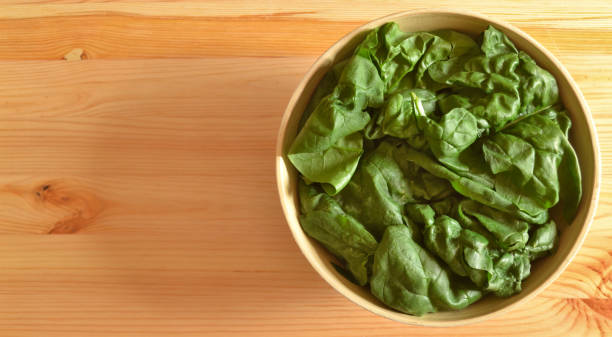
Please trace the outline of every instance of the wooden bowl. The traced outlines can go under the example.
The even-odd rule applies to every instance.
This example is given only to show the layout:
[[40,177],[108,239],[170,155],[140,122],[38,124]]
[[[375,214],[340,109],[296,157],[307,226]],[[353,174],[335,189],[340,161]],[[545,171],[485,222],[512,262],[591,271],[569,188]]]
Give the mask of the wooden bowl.
[[[473,323],[487,319],[527,302],[554,281],[564,270],[582,245],[595,213],[600,185],[600,157],[597,137],[590,111],[581,92],[564,66],[548,51],[532,38],[517,28],[503,22],[487,18],[481,15],[462,11],[434,10],[404,12],[377,19],[351,32],[336,43],[315,62],[296,89],[285,111],[279,132],[276,153],[276,169],[278,189],[283,210],[294,238],[302,252],[314,268],[332,287],[352,301],[375,314],[403,323],[427,326],[453,326]],[[320,245],[304,233],[298,221],[299,209],[297,194],[297,173],[286,157],[287,151],[296,135],[298,122],[313,92],[320,80],[333,64],[348,57],[369,30],[391,21],[397,22],[403,31],[430,31],[440,29],[451,29],[474,35],[480,33],[489,25],[493,25],[505,33],[519,49],[528,53],[538,64],[554,75],[558,83],[561,98],[573,123],[569,138],[578,155],[582,176],[583,197],[573,224],[561,230],[559,249],[552,255],[537,261],[532,267],[532,274],[524,281],[522,292],[508,298],[488,296],[463,310],[434,313],[418,317],[401,313],[387,307],[370,294],[369,289],[352,284],[337,272],[329,261],[335,259]]]

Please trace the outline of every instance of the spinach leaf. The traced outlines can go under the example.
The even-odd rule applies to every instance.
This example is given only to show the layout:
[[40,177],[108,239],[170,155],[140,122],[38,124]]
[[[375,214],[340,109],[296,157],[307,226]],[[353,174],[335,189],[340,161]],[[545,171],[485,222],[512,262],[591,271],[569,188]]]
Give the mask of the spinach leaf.
[[516,170],[520,179],[514,182],[522,186],[530,179],[533,173],[535,164],[535,150],[531,144],[513,135],[501,133],[497,133],[483,142],[483,150],[484,158],[489,165],[492,173],[497,174],[508,171],[512,169]]
[[335,88],[331,94],[322,99],[310,116],[289,149],[288,158],[300,173],[310,182],[316,182],[325,184],[326,191],[332,194],[339,192],[348,182],[356,169],[363,147],[362,134],[357,132],[362,130],[370,120],[370,116],[364,109],[369,106],[380,106],[383,101],[383,85],[376,68],[369,59],[357,56],[353,56],[346,64]]
[[348,268],[360,285],[365,285],[368,280],[368,270],[367,265],[377,246],[377,242],[371,234],[356,220],[345,212],[336,201],[325,193],[319,191],[312,185],[308,186],[301,180],[299,187],[301,204],[306,212],[299,217],[302,227],[307,234],[323,244],[333,254],[346,261]]
[[385,135],[406,139],[411,144],[415,147],[421,147],[426,143],[417,124],[417,118],[415,110],[413,108],[413,96],[418,97],[420,102],[422,102],[422,113],[426,115],[432,114],[435,109],[436,103],[436,98],[435,94],[427,90],[421,89],[409,89],[392,95],[388,100],[375,121],[376,125],[380,128],[380,136]]
[[495,239],[497,244],[506,251],[519,250],[524,248],[529,238],[528,234],[529,224],[526,222],[515,218],[509,214],[502,212],[478,203],[472,200],[464,200],[459,205],[459,212],[464,215],[474,217]]
[[406,203],[419,201],[418,197],[414,195],[413,189],[399,164],[395,161],[394,154],[397,148],[389,142],[382,142],[375,150],[365,156],[359,168],[344,190],[338,195],[338,199],[343,208],[365,226],[375,237],[380,238],[386,227],[396,225],[409,225],[404,215],[403,208]]
[[363,152],[363,140],[361,134],[357,133],[352,134],[339,139],[322,152],[306,152],[289,154],[289,157],[292,162],[304,175],[304,179],[310,182],[325,182],[323,188],[331,194],[335,194],[347,184],[356,168],[360,157]]
[[[460,57],[466,55],[473,55],[478,51],[479,47],[473,38],[465,34],[450,30],[438,30],[431,33],[438,36],[444,40],[449,42],[452,48],[451,52],[449,56],[449,60]],[[439,62],[445,62],[444,60]]]
[[331,94],[336,86],[344,68],[346,66],[347,60],[344,60],[332,66],[331,70],[327,72],[319,83],[315,91],[311,97],[307,106],[300,120],[298,127],[301,129],[312,113],[321,101],[322,99]]
[[[461,276],[468,276],[477,286],[485,291],[494,293],[499,296],[509,296],[521,291],[521,282],[530,274],[530,258],[534,255],[529,251],[520,251],[506,252],[490,242],[485,236],[469,229],[463,228],[460,223],[447,216],[438,217],[433,225],[426,227],[424,235],[426,247],[449,265],[452,271]],[[538,254],[544,254],[553,247],[549,245],[551,237],[550,226],[546,225],[541,227],[541,244],[534,240],[534,251],[538,251]]]
[[581,173],[577,156],[567,137],[563,142],[563,155],[559,166],[558,173],[560,190],[559,193],[559,204],[562,210],[564,220],[570,225],[576,213],[580,203],[582,195]]
[[489,26],[483,33],[481,48],[482,52],[488,57],[493,57],[500,54],[513,53],[518,53],[517,49],[507,36],[493,26]]
[[543,225],[538,227],[530,233],[529,241],[526,246],[525,251],[528,253],[531,260],[544,256],[554,250],[558,242],[558,233],[557,226],[554,220],[551,220]]
[[542,224],[548,220],[548,214],[544,212],[535,215],[531,215],[521,210],[503,195],[492,189],[476,181],[461,176],[438,163],[432,158],[425,154],[417,151],[408,147],[404,147],[405,158],[426,170],[434,176],[448,180],[456,192],[490,207],[510,214],[518,218],[529,222]]
[[416,224],[421,225],[430,226],[434,221],[436,214],[434,210],[430,205],[426,204],[406,204],[406,210],[408,215]]
[[569,222],[573,216],[578,206],[581,196],[580,172],[576,155],[569,142],[557,119],[551,119],[545,114],[540,113],[528,117],[503,130],[502,133],[522,139],[522,143],[531,145],[534,150],[534,164],[532,173],[527,180],[521,173],[520,181],[527,181],[523,184],[517,184],[517,174],[511,171],[500,173],[496,178],[496,190],[505,197],[510,200],[522,210],[532,215],[543,212],[555,205],[559,202],[561,194],[563,198],[561,205]]
[[448,110],[457,107],[469,107],[470,111],[478,118],[480,127],[500,127],[509,121],[517,117],[520,111],[520,98],[518,89],[519,79],[514,72],[519,63],[518,56],[514,54],[506,54],[488,58],[480,55],[471,57],[448,69],[434,66],[430,69],[429,74],[433,80],[452,88],[452,101],[444,102]]
[[432,255],[416,243],[412,238],[410,231],[405,226],[392,226],[387,228],[375,254],[372,275],[370,282],[370,288],[373,294],[384,303],[400,311],[415,315],[420,315],[441,310],[455,310],[463,308],[479,299],[483,294],[470,281],[455,276],[435,259]]
[[[412,102],[414,110],[421,127],[424,131],[430,148],[438,160],[452,167],[455,163],[458,156],[474,142],[478,138],[477,121],[475,117],[467,110],[462,108],[456,108],[443,115],[439,123],[426,116],[419,98],[412,92]],[[458,168],[461,169],[461,165],[457,165]]]
[[422,85],[422,77],[429,66],[439,60],[447,58],[451,52],[452,46],[449,42],[433,34],[424,32],[414,33],[406,33],[401,31],[396,23],[388,23],[370,32],[356,50],[355,54],[370,58],[375,62],[379,70],[387,92],[392,92],[398,88],[409,72],[414,72],[408,82]]
[[517,117],[520,112],[521,104],[521,98],[519,90],[520,78],[516,71],[520,63],[520,56],[513,44],[500,32],[491,26],[484,32],[481,53],[470,53],[452,61],[441,62],[431,67],[429,71],[430,77],[437,82],[453,88],[455,92],[451,101],[444,102],[449,110],[458,105],[462,107],[471,106],[471,112],[479,119],[479,125],[484,128],[489,126],[498,128]]
[[435,212],[436,216],[444,215],[449,214],[447,215],[452,215],[456,214],[458,205],[461,199],[461,197],[456,194],[452,194],[444,199],[432,202],[430,205]]
[[[429,251],[433,252],[445,262],[446,262],[454,273],[461,276],[468,276],[461,257],[463,253],[463,246],[460,238],[463,229],[457,221],[450,217],[442,215],[425,227],[424,242]],[[482,239],[481,245],[486,245],[488,243],[484,237],[474,237],[471,243],[477,243],[476,239]],[[489,258],[486,266],[491,265],[490,270],[492,267],[492,260]],[[480,287],[482,284],[475,283]]]
[[555,79],[550,73],[538,66],[532,58],[522,51],[518,54],[520,62],[516,72],[521,79],[521,83],[519,90],[522,108],[521,114],[528,114],[534,112],[540,108],[552,105],[557,102],[559,97],[558,92],[558,87]]

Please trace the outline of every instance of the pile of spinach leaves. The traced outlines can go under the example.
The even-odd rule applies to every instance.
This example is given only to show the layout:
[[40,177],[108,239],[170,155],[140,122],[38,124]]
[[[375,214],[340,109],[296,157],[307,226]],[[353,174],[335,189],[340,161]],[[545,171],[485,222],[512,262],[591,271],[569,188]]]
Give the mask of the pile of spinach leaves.
[[571,123],[559,100],[557,83],[551,74],[538,66],[530,56],[518,50],[502,32],[490,26],[476,39],[454,31],[403,33],[395,23],[389,23],[369,33],[350,58],[335,65],[324,77],[313,95],[301,121],[301,128],[287,155],[299,173],[300,222],[304,230],[342,260],[356,283],[369,287],[373,295],[392,308],[413,315],[464,308],[489,293],[499,296],[509,296],[521,291],[521,282],[529,275],[532,260],[552,252],[558,237],[557,223],[549,217],[549,208],[559,204],[568,223],[573,218],[581,198],[581,178],[577,157],[567,138]]

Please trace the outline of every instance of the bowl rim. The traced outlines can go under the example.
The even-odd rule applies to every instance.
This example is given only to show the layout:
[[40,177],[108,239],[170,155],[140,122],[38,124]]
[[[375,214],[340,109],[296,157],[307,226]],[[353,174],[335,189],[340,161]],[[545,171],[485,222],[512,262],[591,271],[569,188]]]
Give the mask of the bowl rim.
[[[419,326],[442,327],[448,327],[472,324],[490,319],[507,312],[534,298],[558,278],[576,255],[584,241],[593,221],[598,204],[601,181],[601,155],[598,137],[589,107],[581,91],[569,72],[565,67],[555,56],[532,37],[518,28],[506,22],[471,11],[450,9],[423,9],[402,11],[381,17],[368,22],[356,28],[341,38],[320,55],[310,67],[295,89],[283,114],[277,137],[275,156],[276,183],[284,216],[290,228],[291,233],[301,252],[321,277],[339,293],[357,305],[379,316],[402,323]],[[453,15],[482,20],[520,36],[551,61],[563,77],[567,79],[570,90],[576,97],[585,119],[592,140],[594,182],[592,197],[589,202],[584,224],[576,240],[565,258],[547,279],[524,297],[506,306],[479,316],[464,319],[433,321],[422,320],[421,317],[404,314],[390,316],[380,307],[369,302],[355,293],[324,268],[306,246],[305,234],[297,221],[292,221],[287,210],[290,206],[283,196],[287,192],[283,183],[284,154],[283,149],[289,120],[297,102],[306,86],[328,57],[329,52],[339,49],[354,38],[360,33],[396,19],[420,15]],[[298,236],[299,231],[305,236]]]

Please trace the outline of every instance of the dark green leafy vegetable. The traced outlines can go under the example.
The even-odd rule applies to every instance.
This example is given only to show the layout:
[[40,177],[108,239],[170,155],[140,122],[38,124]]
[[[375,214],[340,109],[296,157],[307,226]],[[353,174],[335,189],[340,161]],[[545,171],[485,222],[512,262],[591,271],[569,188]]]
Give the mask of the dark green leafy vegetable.
[[429,226],[433,224],[436,214],[434,210],[430,205],[426,204],[408,204],[406,207],[407,215],[412,219],[418,224],[424,226]]
[[332,194],[336,193],[346,186],[357,166],[358,161],[363,151],[362,136],[358,131],[362,130],[370,120],[369,114],[363,110],[369,106],[380,106],[383,102],[383,84],[376,68],[370,60],[356,55],[348,61],[344,68],[336,86],[331,94],[322,99],[307,120],[290,148],[288,156],[291,162],[309,182],[323,183],[326,190]]
[[[413,315],[464,308],[488,293],[498,296],[510,296],[520,291],[522,282],[530,274],[532,261],[555,251],[559,235],[556,221],[572,222],[581,199],[581,180],[579,162],[568,138],[571,122],[559,100],[557,84],[553,76],[520,50],[499,30],[489,26],[477,39],[454,31],[405,33],[393,22],[370,32],[358,46],[351,57],[335,65],[324,77],[313,95],[300,124],[301,129],[288,153],[289,159],[300,173],[300,221],[306,233],[320,242],[344,264],[335,268],[353,282],[369,286],[372,293],[388,306]],[[552,220],[549,214],[552,207],[558,207],[564,218]]]
[[483,142],[483,152],[485,160],[488,163],[493,174],[497,174],[515,169],[520,179],[516,182],[522,186],[532,175],[535,162],[535,150],[529,143],[518,137],[508,134],[498,133]]
[[533,260],[539,257],[546,255],[552,251],[555,247],[557,243],[558,238],[557,233],[557,224],[552,220],[542,226],[538,227],[531,233],[530,232],[530,237],[525,250],[529,255],[530,259]]
[[417,125],[417,118],[413,106],[413,95],[418,97],[423,105],[423,114],[432,114],[435,109],[436,98],[435,94],[427,90],[419,89],[411,89],[393,94],[388,100],[376,117],[372,119],[366,128],[365,134],[367,138],[372,139],[382,138],[386,135],[405,139],[414,147],[422,147],[425,143],[425,139]]
[[300,195],[306,212],[300,218],[300,222],[306,233],[320,242],[335,255],[347,262],[348,267],[360,285],[366,285],[368,276],[367,264],[370,258],[374,253],[377,243],[373,236],[357,221],[349,215],[345,213],[336,201],[325,193],[318,193],[314,187],[300,183]]
[[347,186],[337,195],[337,199],[345,210],[363,224],[375,237],[380,238],[384,232],[386,227],[396,225],[408,225],[415,236],[419,236],[420,232],[405,214],[404,207],[407,203],[415,203],[440,198],[451,192],[451,188],[448,182],[431,175],[415,166],[410,166],[406,163],[401,163],[401,154],[396,146],[389,142],[382,141],[376,149],[366,155],[362,160],[359,168]]
[[492,292],[499,296],[509,296],[521,290],[521,281],[530,274],[530,259],[538,254],[545,254],[553,248],[556,233],[552,231],[552,227],[557,228],[553,221],[538,229],[539,233],[527,250],[508,252],[488,240],[485,236],[477,232],[463,227],[452,218],[444,215],[436,219],[434,224],[426,227],[424,237],[426,247],[445,262],[457,275],[469,277],[481,290]]
[[465,221],[465,216],[471,216],[477,220],[495,239],[498,246],[502,247],[506,251],[510,251],[524,248],[527,243],[529,226],[527,222],[515,218],[511,215],[491,208],[471,200],[465,200],[459,204],[460,219],[467,223],[473,220]]
[[[571,220],[578,206],[581,195],[580,172],[576,155],[567,138],[566,134],[559,124],[556,118],[552,119],[544,113],[538,113],[530,116],[503,130],[501,134],[508,134],[520,138],[533,147],[535,152],[533,173],[525,184],[521,185],[514,181],[516,174],[510,171],[500,174],[496,185],[501,194],[512,200],[519,208],[531,214],[545,211],[558,203],[563,195],[562,205],[567,218]],[[552,111],[555,115],[564,113]],[[560,184],[561,180],[566,184]],[[525,186],[530,188],[519,188]]]
[[302,116],[299,125],[300,130],[304,125],[306,121],[321,101],[325,97],[332,93],[338,81],[347,62],[348,61],[344,60],[334,65],[331,70],[326,73],[323,78],[318,85],[309,102]]
[[467,177],[464,177],[452,171],[425,154],[419,152],[410,148],[405,148],[404,154],[406,159],[420,166],[434,176],[448,180],[457,192],[482,204],[501,211],[507,213],[511,214],[523,220],[541,224],[547,221],[548,217],[547,213],[543,212],[535,216],[527,214],[497,191]]
[[392,226],[387,228],[382,240],[377,248],[374,260],[372,277],[370,283],[371,292],[384,303],[398,310],[415,315],[420,315],[441,310],[455,310],[463,308],[479,299],[483,294],[474,285],[463,279],[455,277],[429,253],[413,240],[410,231],[404,226]]
[[467,109],[461,108],[455,108],[442,116],[439,123],[431,119],[425,115],[419,99],[413,93],[413,105],[418,120],[428,142],[430,149],[439,161],[453,168],[462,170],[463,165],[457,163],[462,152],[475,142],[478,137],[478,127],[476,118]]
[[364,158],[359,168],[345,189],[338,195],[338,199],[345,210],[366,226],[367,229],[379,239],[387,226],[407,224],[407,220],[403,213],[403,207],[408,202],[413,202],[417,200],[407,179],[399,165],[393,157],[393,153],[396,148],[388,142],[382,142],[379,147]]

